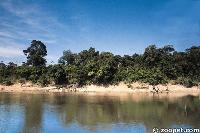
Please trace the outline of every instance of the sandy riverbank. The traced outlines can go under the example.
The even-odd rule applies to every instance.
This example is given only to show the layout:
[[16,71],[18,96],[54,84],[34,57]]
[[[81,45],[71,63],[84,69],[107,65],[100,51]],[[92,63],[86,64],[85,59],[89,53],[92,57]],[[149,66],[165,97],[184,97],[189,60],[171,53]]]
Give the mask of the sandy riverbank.
[[141,94],[150,95],[155,93],[161,95],[169,95],[180,97],[178,96],[191,95],[196,95],[200,96],[200,87],[198,86],[199,87],[196,86],[191,88],[187,88],[183,86],[179,85],[174,85],[170,84],[166,85],[160,85],[156,86],[157,91],[153,90],[153,87],[146,84],[144,84],[136,82],[131,84],[131,88],[126,85],[127,84],[121,83],[117,85],[104,86],[90,85],[78,88],[59,88],[54,86],[42,87],[28,83],[27,83],[22,86],[20,85],[22,84],[16,84],[9,86],[0,85],[0,92],[8,92],[27,93],[74,93],[81,94],[100,95],[118,95],[137,94]]

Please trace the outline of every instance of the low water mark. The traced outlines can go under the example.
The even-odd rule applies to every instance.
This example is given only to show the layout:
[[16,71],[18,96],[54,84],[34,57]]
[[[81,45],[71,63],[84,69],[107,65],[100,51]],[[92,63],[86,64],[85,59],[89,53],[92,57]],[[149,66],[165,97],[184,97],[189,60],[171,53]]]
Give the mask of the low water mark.
[[153,131],[151,132],[156,133],[200,133],[200,129],[196,128],[155,128],[157,127],[153,128]]

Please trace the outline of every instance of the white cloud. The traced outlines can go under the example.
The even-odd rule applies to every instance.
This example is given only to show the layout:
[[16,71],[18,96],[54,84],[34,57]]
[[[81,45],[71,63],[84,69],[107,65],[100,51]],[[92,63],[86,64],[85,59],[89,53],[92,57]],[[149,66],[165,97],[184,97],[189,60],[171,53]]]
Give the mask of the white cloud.
[[6,32],[4,32],[0,31],[0,37],[6,37],[13,38],[13,35],[9,32],[4,31]]
[[[6,46],[10,47],[14,46],[20,50],[27,48],[32,40],[40,40],[46,44],[49,53],[47,54],[55,58],[47,57],[48,60],[52,60],[57,62],[57,58],[64,48],[73,47],[76,49],[82,45],[80,44],[86,44],[90,45],[91,37],[89,33],[90,29],[90,21],[88,16],[84,13],[80,13],[74,10],[67,12],[65,17],[69,17],[69,22],[63,22],[64,19],[58,19],[59,15],[54,14],[50,13],[53,11],[47,9],[45,6],[41,6],[39,3],[35,2],[8,0],[2,1],[0,0],[0,8],[3,9],[2,15],[0,17],[0,48],[4,48]],[[1,52],[0,56],[9,55],[18,56],[19,52],[12,51],[13,54]],[[81,40],[81,43],[78,42]],[[62,22],[58,21],[62,20]]]
[[0,56],[5,57],[21,56],[23,55],[23,54],[22,50],[18,48],[8,47],[0,47]]
[[57,42],[58,36],[55,32],[54,33],[55,29],[58,31],[64,31],[68,29],[67,25],[64,25],[58,21],[56,17],[54,17],[47,12],[41,9],[39,5],[33,4],[25,3],[18,1],[8,0],[0,3],[0,7],[1,7],[8,13],[9,13],[6,18],[0,17],[0,20],[2,24],[0,24],[1,27],[0,32],[0,36],[3,36],[15,39],[17,38],[20,39],[26,39],[30,40],[37,39],[43,40],[49,42],[47,41],[51,40],[51,42]]
[[[25,3],[21,1],[7,0],[0,2],[0,8],[4,9],[3,15],[1,16],[0,17],[0,60],[2,56],[3,57],[8,57],[11,59],[16,57],[20,57],[23,53],[23,49],[27,48],[31,41],[35,39],[40,40],[46,44],[48,49],[51,50],[53,45],[58,44],[60,45],[64,43],[62,42],[67,42],[72,41],[68,38],[63,36],[60,36],[60,34],[64,35],[66,32],[69,33],[69,26],[65,25],[58,21],[57,17],[44,10],[40,5],[33,3]],[[55,58],[48,58],[50,57],[46,58],[49,60],[53,60],[57,61],[57,59]],[[51,57],[55,56],[53,52]]]

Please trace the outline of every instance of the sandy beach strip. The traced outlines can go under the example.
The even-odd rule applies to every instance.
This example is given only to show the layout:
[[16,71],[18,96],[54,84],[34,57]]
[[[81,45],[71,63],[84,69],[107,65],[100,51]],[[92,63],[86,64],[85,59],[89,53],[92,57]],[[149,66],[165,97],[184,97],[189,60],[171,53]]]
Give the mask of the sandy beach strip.
[[190,88],[187,88],[181,85],[174,85],[170,84],[164,85],[160,85],[156,86],[157,91],[153,90],[153,87],[147,84],[135,82],[131,84],[131,87],[128,87],[127,84],[123,83],[119,83],[118,85],[100,86],[94,85],[89,85],[77,88],[58,87],[54,86],[43,87],[29,83],[25,83],[22,87],[20,83],[16,84],[10,86],[0,85],[0,92],[5,92],[24,93],[62,93],[67,94],[71,93],[76,94],[98,95],[106,95],[115,96],[122,95],[120,96],[134,95],[138,97],[149,96],[151,96],[157,94],[164,97],[168,96],[173,97],[179,97],[187,95],[200,96],[200,88],[199,86],[195,86]]

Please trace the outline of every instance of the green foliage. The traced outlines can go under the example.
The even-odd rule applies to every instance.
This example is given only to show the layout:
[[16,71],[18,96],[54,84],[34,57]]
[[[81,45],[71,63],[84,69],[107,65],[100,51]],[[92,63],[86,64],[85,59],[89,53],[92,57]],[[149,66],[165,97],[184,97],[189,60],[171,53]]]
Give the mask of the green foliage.
[[0,83],[7,85],[12,85],[14,80],[17,78],[16,70],[17,66],[17,65],[11,62],[7,63],[9,64],[7,65],[2,62],[1,61],[0,68]]
[[50,80],[46,74],[44,74],[38,79],[37,83],[42,86],[48,86],[46,85],[50,84]]
[[30,78],[29,78],[31,74],[31,67],[24,65],[20,66],[17,68],[17,74],[20,80],[21,79],[30,80]]
[[68,83],[66,76],[65,70],[63,65],[57,64],[59,65],[52,65],[48,66],[48,71],[47,73],[51,81],[53,81],[53,83],[57,85],[62,84],[60,85]]
[[188,73],[189,76],[192,77],[195,75],[199,78],[200,76],[200,46],[196,47],[198,46],[194,46],[188,49],[186,49],[186,59],[189,70],[190,69]]
[[144,54],[138,55],[140,54],[126,55],[122,56],[113,54],[109,52],[100,52],[95,50],[95,48],[89,48],[88,50],[84,50],[78,53],[74,53],[69,50],[63,52],[63,56],[59,58],[58,62],[59,64],[50,65],[46,67],[46,60],[44,57],[47,55],[46,46],[40,41],[33,40],[30,47],[23,51],[27,57],[27,61],[24,65],[18,66],[11,62],[6,65],[2,61],[0,64],[0,83],[4,83],[8,85],[18,80],[18,81],[22,80],[29,81],[45,86],[49,84],[63,85],[64,84],[74,84],[81,85],[94,84],[103,85],[116,84],[122,81],[130,84],[130,83],[139,81],[140,82],[148,83],[152,85],[164,84],[172,80],[179,84],[189,87],[199,84],[200,80],[200,46],[194,46],[188,49],[184,52],[179,52],[175,51],[172,45],[167,45],[161,48],[157,48],[155,45],[151,45],[146,48]]
[[23,50],[24,53],[27,57],[27,63],[26,63],[27,65],[36,66],[45,66],[46,62],[46,59],[44,58],[47,54],[46,46],[40,41],[33,40],[31,43],[31,46],[29,47],[25,50]]
[[66,65],[65,64],[71,65],[76,64],[76,61],[77,55],[72,53],[70,50],[65,51],[63,52],[63,56],[59,58],[61,59],[58,60],[58,63]]
[[13,85],[13,82],[9,79],[5,79],[3,82],[4,85],[8,86]]
[[118,62],[116,62],[116,61],[113,54],[108,52],[103,52],[99,55],[99,59],[98,62],[97,61],[99,67],[97,71],[96,70],[96,75],[95,73],[92,75],[95,75],[95,83],[100,84],[107,84],[112,83],[114,82],[115,74],[117,71],[118,66]]
[[199,85],[198,84],[198,82],[194,80],[190,79],[192,78],[184,77],[179,77],[176,81],[177,84],[180,84],[185,86],[189,88],[190,87]]
[[67,80],[69,84],[76,84],[78,81],[77,77],[78,79],[78,67],[74,65],[68,65],[64,67],[66,75],[66,80]]
[[145,68],[133,67],[129,67],[131,68],[126,68],[122,69],[121,73],[120,71],[118,78],[119,77],[121,76],[120,80],[127,82],[125,83],[130,83],[138,81],[151,84],[152,85],[163,84],[167,82],[167,77],[161,72],[162,71],[156,68],[151,69]]
[[153,67],[158,66],[158,65],[162,58],[161,57],[161,53],[160,49],[156,49],[158,48],[154,45],[149,45],[151,46],[148,46],[145,50],[143,57],[144,63],[147,67]]
[[161,72],[162,71],[156,68],[155,68],[151,70],[149,76],[146,80],[145,82],[149,83],[150,85],[154,85],[163,84],[167,83],[167,79],[166,75],[165,75]]

